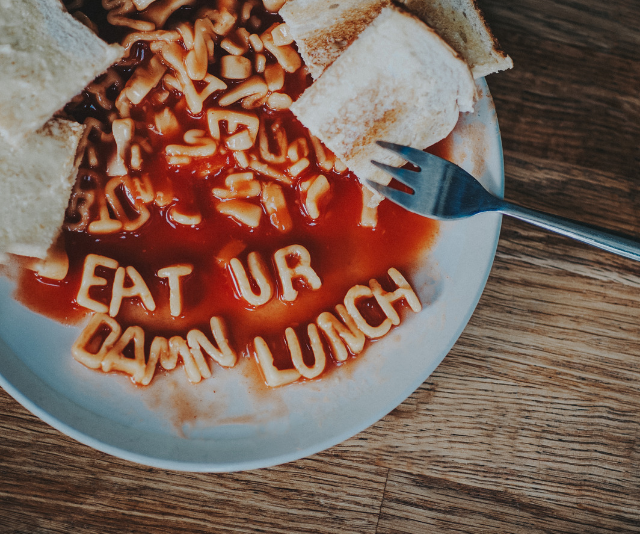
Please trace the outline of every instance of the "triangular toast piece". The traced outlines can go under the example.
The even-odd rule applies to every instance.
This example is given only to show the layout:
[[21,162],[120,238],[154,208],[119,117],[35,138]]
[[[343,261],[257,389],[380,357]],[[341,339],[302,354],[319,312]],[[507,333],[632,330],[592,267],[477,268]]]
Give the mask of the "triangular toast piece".
[[303,124],[345,163],[361,180],[368,179],[385,184],[390,181],[390,176],[369,163],[371,159],[394,165],[403,163],[400,158],[375,145],[376,140],[390,141],[423,149],[446,137],[454,128],[460,113],[472,111],[476,92],[475,82],[467,65],[432,29],[412,15],[393,7],[387,7],[293,104],[291,110]]
[[95,78],[123,56],[124,50],[118,45],[108,45],[64,10],[63,5],[57,0],[1,0],[0,5],[0,136],[15,146],[29,133],[36,131],[73,97],[81,91]]
[[380,13],[382,9],[390,4],[390,0],[342,0],[338,1],[328,0],[289,0],[279,12],[288,26],[297,44],[300,53],[313,78],[317,79],[328,65],[334,61]]
[[475,79],[500,71],[512,68],[513,63],[510,57],[503,52],[485,21],[484,17],[475,0],[399,0],[407,9],[436,30],[439,34],[453,49],[457,51],[468,64],[473,74]]
[[0,213],[0,263],[5,263],[7,253],[40,258],[45,258],[48,249],[60,231],[77,172],[76,163],[76,151],[86,126],[62,119],[51,119],[40,130],[25,137],[17,147],[13,147],[0,139],[0,199],[4,200]]

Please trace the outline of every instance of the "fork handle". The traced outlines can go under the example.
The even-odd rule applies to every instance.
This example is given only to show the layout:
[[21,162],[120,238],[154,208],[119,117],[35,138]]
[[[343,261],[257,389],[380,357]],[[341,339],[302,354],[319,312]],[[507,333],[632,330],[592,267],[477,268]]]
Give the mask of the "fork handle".
[[575,221],[562,217],[549,214],[517,205],[503,200],[497,210],[504,214],[588,244],[627,258],[640,261],[640,241],[632,237],[610,231],[599,227]]

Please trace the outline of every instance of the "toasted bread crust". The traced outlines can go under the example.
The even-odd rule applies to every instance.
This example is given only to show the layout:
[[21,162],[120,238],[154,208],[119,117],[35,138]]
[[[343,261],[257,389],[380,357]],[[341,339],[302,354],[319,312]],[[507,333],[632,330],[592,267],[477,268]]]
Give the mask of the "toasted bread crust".
[[472,75],[466,63],[430,28],[414,16],[393,7],[386,7],[380,15],[290,108],[303,124],[344,162],[362,180],[367,179],[388,184],[390,177],[369,163],[371,159],[394,165],[402,163],[399,158],[377,147],[375,141],[384,140],[412,146],[422,149],[444,138],[455,127],[460,111],[472,111],[476,90]]
[[49,247],[62,227],[65,212],[76,176],[76,150],[86,127],[75,122],[59,119],[51,119],[38,131],[27,136],[16,148],[0,140],[0,217],[0,257],[9,253],[44,258]]
[[482,24],[492,42],[493,46],[493,50],[496,54],[498,56],[506,60],[510,60],[510,58],[504,51],[496,38],[493,33],[485,18],[484,13],[478,4],[476,0],[470,0],[475,9]]
[[487,24],[483,14],[479,8],[476,0],[394,0],[436,30],[444,40],[462,56],[469,65],[475,78],[479,78],[489,74],[514,67],[511,58],[503,52],[497,40]]
[[309,38],[306,43],[307,51],[307,55],[312,65],[330,65],[357,37],[377,16],[381,10],[381,9],[371,9],[355,12],[351,12],[350,15],[355,15],[353,19],[345,20],[341,21],[336,24],[327,32],[322,32]]
[[333,62],[379,14],[384,7],[390,5],[390,0],[343,0],[335,3],[330,0],[291,0],[280,10],[280,14],[288,25],[297,43],[301,54],[313,78],[318,78],[325,68]]

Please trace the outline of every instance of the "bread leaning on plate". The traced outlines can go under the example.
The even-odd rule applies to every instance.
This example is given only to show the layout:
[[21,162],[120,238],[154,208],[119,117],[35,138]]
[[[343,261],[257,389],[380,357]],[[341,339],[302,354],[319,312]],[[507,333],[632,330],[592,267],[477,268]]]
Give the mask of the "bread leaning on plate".
[[44,258],[50,246],[62,227],[65,212],[76,176],[76,151],[86,126],[62,119],[52,119],[36,132],[25,137],[18,147],[13,147],[0,139],[0,197],[2,204],[0,211],[0,263],[5,263],[8,253],[39,258]]
[[375,140],[384,140],[423,149],[445,138],[455,128],[460,112],[472,112],[476,93],[475,83],[468,65],[432,29],[415,17],[394,7],[387,7],[302,95],[290,108],[302,123],[347,165],[361,180],[368,179],[384,184],[389,183],[391,177],[371,164],[370,159],[393,165],[402,164],[401,158],[376,146]]
[[5,263],[9,253],[43,259],[62,226],[65,212],[77,172],[76,152],[85,127],[75,122],[50,118],[95,78],[123,56],[124,49],[118,45],[109,45],[68,14],[59,0],[0,0],[0,201],[0,263]]
[[28,134],[38,129],[97,76],[122,57],[124,50],[118,45],[108,45],[65,11],[59,0],[0,0],[0,136],[15,146]]

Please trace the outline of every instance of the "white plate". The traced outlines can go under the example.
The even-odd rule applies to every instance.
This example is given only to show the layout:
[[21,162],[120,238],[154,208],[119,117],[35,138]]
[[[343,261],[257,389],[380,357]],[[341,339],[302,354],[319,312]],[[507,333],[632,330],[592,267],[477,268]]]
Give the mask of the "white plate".
[[[96,449],[135,462],[168,469],[219,472],[259,468],[295,460],[326,449],[358,433],[394,409],[429,376],[446,355],[466,325],[484,288],[495,254],[502,219],[496,214],[484,214],[462,221],[442,223],[439,238],[429,254],[421,260],[411,280],[425,306],[419,314],[409,313],[401,326],[369,347],[362,356],[321,380],[263,392],[248,375],[246,365],[256,365],[243,358],[236,368],[221,372],[195,386],[188,384],[184,373],[174,372],[156,379],[148,388],[135,388],[125,376],[106,375],[86,369],[71,358],[70,348],[80,329],[65,327],[27,310],[11,298],[12,285],[7,279],[0,279],[0,385],[22,405],[58,430]],[[493,192],[502,196],[504,181],[502,151],[495,109],[485,81],[478,82],[482,95],[475,114],[463,117],[454,133],[453,159],[475,175]]]

